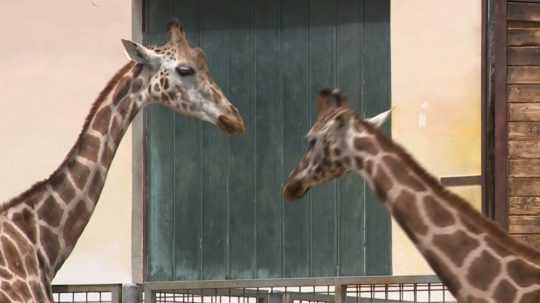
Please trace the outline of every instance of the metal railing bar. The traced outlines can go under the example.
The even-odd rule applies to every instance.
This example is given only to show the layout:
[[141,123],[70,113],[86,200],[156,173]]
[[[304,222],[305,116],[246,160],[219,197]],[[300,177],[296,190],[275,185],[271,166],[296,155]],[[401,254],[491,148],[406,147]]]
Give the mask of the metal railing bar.
[[144,283],[144,290],[170,290],[193,289],[216,288],[264,288],[287,287],[297,287],[309,285],[314,286],[343,285],[376,284],[416,284],[441,283],[440,279],[435,276],[429,275],[423,275],[421,276],[359,276],[337,277],[303,278],[271,279],[241,280],[178,281],[157,281]]

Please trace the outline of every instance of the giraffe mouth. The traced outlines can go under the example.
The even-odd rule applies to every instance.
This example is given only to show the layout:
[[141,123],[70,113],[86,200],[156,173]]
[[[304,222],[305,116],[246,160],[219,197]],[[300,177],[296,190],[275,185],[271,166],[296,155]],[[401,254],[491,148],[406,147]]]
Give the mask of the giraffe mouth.
[[309,191],[309,188],[305,186],[301,180],[293,180],[288,182],[287,183],[283,191],[284,196],[287,201],[292,202],[301,198]]
[[228,116],[222,115],[218,117],[218,122],[217,120],[218,127],[228,134],[243,134],[245,131],[245,127],[242,119],[234,117],[232,118]]

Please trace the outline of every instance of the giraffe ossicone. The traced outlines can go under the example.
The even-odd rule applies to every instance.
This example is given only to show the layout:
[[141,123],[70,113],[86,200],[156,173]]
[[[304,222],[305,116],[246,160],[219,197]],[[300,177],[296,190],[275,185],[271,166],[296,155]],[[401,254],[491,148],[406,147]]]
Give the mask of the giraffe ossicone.
[[399,145],[385,135],[378,129],[389,116],[389,111],[370,119],[364,119],[347,107],[346,103],[338,104],[337,100],[346,100],[340,93],[327,93],[331,90],[322,90],[319,99],[320,115],[307,135],[310,146],[303,158],[289,176],[284,188],[285,198],[290,201],[300,198],[312,188],[351,171],[362,176],[381,201],[459,302],[506,303],[527,303],[540,302],[540,252],[510,237],[492,221],[485,217],[464,200],[446,189]]
[[52,299],[50,284],[56,273],[71,252],[89,220],[99,198],[109,169],[118,146],[133,119],[143,106],[154,103],[161,104],[181,114],[210,122],[230,134],[243,133],[245,126],[239,112],[224,95],[219,87],[211,77],[204,52],[198,48],[191,48],[179,23],[173,22],[168,25],[169,41],[161,47],[149,48],[127,40],[122,41],[131,61],[119,70],[102,91],[93,105],[76,142],[60,166],[46,179],[36,184],[23,193],[0,206],[0,303],[27,302],[50,303]]

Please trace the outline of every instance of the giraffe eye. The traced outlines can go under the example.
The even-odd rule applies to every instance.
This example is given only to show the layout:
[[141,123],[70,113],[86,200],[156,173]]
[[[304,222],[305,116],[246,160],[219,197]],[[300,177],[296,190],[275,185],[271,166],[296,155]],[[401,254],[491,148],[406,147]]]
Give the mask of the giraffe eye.
[[311,139],[309,142],[309,147],[312,148],[314,147],[316,143],[316,139]]
[[195,74],[195,70],[190,66],[186,65],[180,65],[176,67],[176,72],[181,76],[190,76],[194,74]]

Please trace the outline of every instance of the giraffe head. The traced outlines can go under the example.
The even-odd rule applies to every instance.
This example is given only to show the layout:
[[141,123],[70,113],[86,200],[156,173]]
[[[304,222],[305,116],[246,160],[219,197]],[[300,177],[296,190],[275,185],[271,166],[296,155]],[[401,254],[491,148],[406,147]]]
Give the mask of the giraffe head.
[[309,146],[304,157],[290,174],[284,188],[284,195],[287,200],[294,200],[303,197],[311,188],[334,179],[350,171],[357,162],[364,161],[359,157],[363,154],[350,147],[355,143],[352,142],[353,133],[369,132],[369,128],[379,127],[385,122],[389,115],[390,110],[371,118],[363,120],[348,107],[346,99],[338,89],[325,89],[320,92],[319,101],[319,116],[307,135]]
[[227,99],[218,85],[212,78],[209,71],[206,56],[202,49],[190,47],[182,27],[177,21],[173,21],[168,24],[169,40],[164,46],[153,48],[147,48],[140,44],[126,40],[122,40],[129,58],[142,66],[142,72],[148,80],[144,85],[147,93],[146,103],[159,103],[171,108],[177,112],[209,122],[219,127],[229,134],[243,133],[245,129],[243,120],[235,106]]

